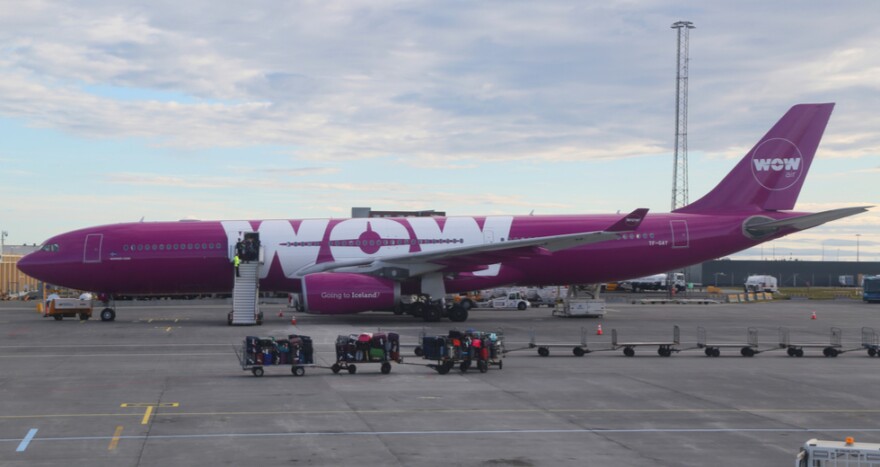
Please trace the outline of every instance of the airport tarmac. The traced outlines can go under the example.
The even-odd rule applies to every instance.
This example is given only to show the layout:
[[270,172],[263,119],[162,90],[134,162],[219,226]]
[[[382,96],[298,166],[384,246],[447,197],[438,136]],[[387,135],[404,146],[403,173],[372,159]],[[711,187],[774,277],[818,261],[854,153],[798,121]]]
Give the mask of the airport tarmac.
[[[721,358],[708,358],[699,348],[660,358],[654,348],[639,348],[631,359],[618,350],[573,357],[570,348],[552,348],[550,357],[540,357],[533,348],[508,354],[501,369],[439,375],[407,349],[404,363],[383,376],[376,364],[359,365],[357,375],[308,368],[304,377],[292,377],[289,367],[269,367],[260,379],[241,369],[233,350],[248,335],[283,337],[293,332],[313,336],[319,363],[332,364],[336,335],[381,329],[400,333],[405,343],[415,343],[423,327],[429,335],[446,333],[455,323],[424,323],[411,317],[376,313],[334,317],[297,314],[297,327],[290,325],[291,312],[282,305],[263,304],[267,322],[261,327],[227,327],[225,301],[196,301],[119,302],[117,322],[54,320],[37,315],[31,303],[0,302],[0,465],[166,466],[171,465],[408,465],[541,466],[545,465],[692,466],[791,465],[800,446],[810,438],[880,442],[879,358],[871,358],[861,349],[826,359],[820,349],[807,349],[805,358],[792,358],[777,349],[744,359],[736,349],[722,349]],[[748,326],[758,327],[761,349],[777,347],[777,327],[789,327],[792,342],[828,343],[830,326],[842,328],[844,349],[860,347],[862,326],[880,328],[880,306],[840,300],[708,305],[636,305],[613,302],[605,319],[553,318],[546,307],[521,311],[475,310],[460,327],[504,332],[507,348],[525,347],[533,330],[539,343],[579,342],[581,326],[587,328],[589,349],[609,348],[612,328],[618,330],[620,340],[671,341],[673,325],[680,325],[682,348],[695,346],[698,325],[707,328],[710,341],[744,343]],[[596,336],[596,325],[601,324],[605,335]]]

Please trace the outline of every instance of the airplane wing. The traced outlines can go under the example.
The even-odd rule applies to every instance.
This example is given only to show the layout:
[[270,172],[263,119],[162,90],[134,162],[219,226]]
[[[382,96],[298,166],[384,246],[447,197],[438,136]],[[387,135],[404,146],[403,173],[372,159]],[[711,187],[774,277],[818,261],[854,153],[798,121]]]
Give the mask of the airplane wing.
[[785,219],[765,222],[748,225],[746,229],[749,233],[758,236],[774,233],[784,227],[790,227],[796,230],[805,230],[832,221],[864,212],[873,206],[862,206],[858,207],[844,208],[832,210]]
[[341,271],[383,275],[390,270],[395,271],[394,278],[405,278],[447,269],[455,262],[461,262],[470,265],[483,265],[496,263],[510,259],[548,255],[553,252],[584,245],[616,239],[619,232],[633,231],[639,226],[649,209],[640,208],[625,216],[606,230],[539,237],[498,242],[392,256],[337,261],[312,265],[297,271],[296,275],[300,277],[313,273],[331,271]]

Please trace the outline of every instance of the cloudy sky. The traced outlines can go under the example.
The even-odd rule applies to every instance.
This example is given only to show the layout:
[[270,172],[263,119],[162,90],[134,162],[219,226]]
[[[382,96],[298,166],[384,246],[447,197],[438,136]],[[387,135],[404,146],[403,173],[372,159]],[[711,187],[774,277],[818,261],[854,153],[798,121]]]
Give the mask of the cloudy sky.
[[[384,209],[439,209],[453,215],[627,212],[639,206],[666,213],[671,203],[676,33],[669,26],[677,20],[692,20],[690,52],[689,164],[691,201],[710,189],[791,105],[802,102],[838,103],[798,203],[799,211],[880,203],[880,2],[678,1],[533,2],[529,1],[395,1],[113,2],[104,0],[69,2],[0,0],[0,228],[9,232],[7,243],[40,243],[51,235],[89,225],[144,220],[348,217],[352,205]],[[857,237],[862,260],[880,260],[880,210],[771,243],[762,250],[765,257],[855,260]],[[761,249],[742,255],[761,257]]]

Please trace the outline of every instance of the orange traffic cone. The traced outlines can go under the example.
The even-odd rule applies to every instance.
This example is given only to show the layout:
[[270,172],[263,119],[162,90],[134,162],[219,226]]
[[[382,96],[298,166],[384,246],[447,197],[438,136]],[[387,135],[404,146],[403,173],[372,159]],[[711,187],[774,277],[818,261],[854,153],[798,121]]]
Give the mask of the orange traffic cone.
[[597,326],[597,330],[596,335],[603,335],[602,327],[601,324],[598,324]]
[[282,317],[283,319],[283,311],[279,311],[278,313],[278,317]]
[[813,311],[811,316],[811,320],[816,320],[817,318],[816,313],[817,312]]
[[291,319],[291,325],[296,326],[296,319],[294,315]]

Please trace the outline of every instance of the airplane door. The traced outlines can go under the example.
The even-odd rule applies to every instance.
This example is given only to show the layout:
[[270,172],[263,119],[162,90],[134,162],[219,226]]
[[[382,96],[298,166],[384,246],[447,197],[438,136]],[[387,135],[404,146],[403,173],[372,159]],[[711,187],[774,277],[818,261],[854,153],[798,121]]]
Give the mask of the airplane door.
[[671,247],[676,248],[689,248],[689,236],[687,222],[686,220],[674,220],[670,222],[673,242]]
[[83,263],[101,263],[101,253],[103,234],[88,234],[85,240],[84,247],[84,254]]

